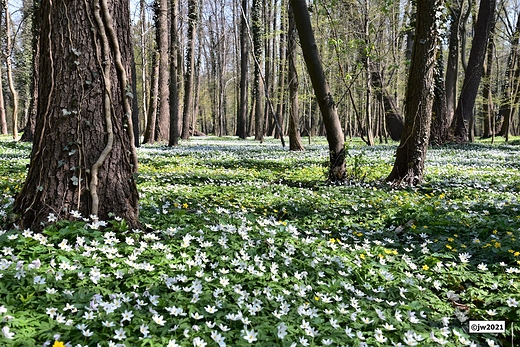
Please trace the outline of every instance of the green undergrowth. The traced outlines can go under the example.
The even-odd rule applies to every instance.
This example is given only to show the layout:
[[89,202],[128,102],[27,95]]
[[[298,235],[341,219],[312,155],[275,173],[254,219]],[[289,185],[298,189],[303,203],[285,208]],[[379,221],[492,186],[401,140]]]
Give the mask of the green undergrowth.
[[[429,149],[424,184],[416,188],[396,189],[383,181],[392,168],[396,143],[365,147],[357,141],[348,144],[347,167],[348,179],[343,185],[326,184],[328,150],[324,138],[319,138],[303,152],[291,153],[272,138],[261,144],[248,140],[209,137],[193,139],[176,148],[143,145],[138,151],[140,165],[138,179],[143,230],[129,230],[123,220],[99,221],[86,216],[50,223],[42,236],[27,230],[4,230],[0,238],[0,313],[3,317],[0,344],[8,346],[35,346],[67,344],[71,346],[416,346],[513,346],[512,326],[520,326],[520,171],[520,145],[483,142],[462,146],[446,146]],[[7,219],[13,196],[22,186],[31,146],[7,141],[0,142],[0,218]],[[505,334],[470,334],[469,320],[505,321]]]

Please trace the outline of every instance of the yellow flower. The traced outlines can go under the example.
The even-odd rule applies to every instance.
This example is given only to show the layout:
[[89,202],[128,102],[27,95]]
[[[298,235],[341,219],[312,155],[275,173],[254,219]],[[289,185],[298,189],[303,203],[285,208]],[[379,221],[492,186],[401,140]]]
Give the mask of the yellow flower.
[[320,300],[318,296],[315,296],[315,300],[318,301]]
[[448,239],[449,242],[453,242],[455,240],[452,238],[448,238]]
[[362,259],[365,259],[365,254],[360,254],[360,258]]
[[498,242],[495,243],[495,248],[500,248],[501,246],[502,245]]
[[65,347],[65,344],[63,342],[59,341],[56,340],[53,345],[52,347]]
[[452,246],[450,245],[446,245],[446,248],[451,249],[452,249]]
[[188,208],[188,204],[187,203],[183,203],[182,207],[183,205],[183,208],[187,209]]
[[426,264],[422,266],[423,270],[427,271],[428,270],[429,270],[428,264],[427,266]]
[[514,253],[515,258],[516,257],[520,256],[520,251],[519,253],[518,251]]

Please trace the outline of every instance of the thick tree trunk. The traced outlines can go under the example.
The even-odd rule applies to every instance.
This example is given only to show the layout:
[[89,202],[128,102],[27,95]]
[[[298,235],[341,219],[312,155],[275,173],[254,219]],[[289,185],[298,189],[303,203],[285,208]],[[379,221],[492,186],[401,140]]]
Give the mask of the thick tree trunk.
[[193,94],[195,55],[195,39],[197,19],[197,7],[196,0],[190,0],[188,3],[188,41],[186,57],[185,90],[184,94],[183,117],[182,132],[181,136],[183,140],[189,139],[190,121],[192,117],[193,109]]
[[430,134],[431,117],[433,101],[434,73],[437,45],[438,28],[435,17],[441,3],[441,0],[417,0],[417,20],[414,43],[405,99],[405,123],[400,145],[397,150],[393,169],[386,181],[407,185],[416,185],[422,182],[424,165]]
[[326,81],[325,74],[320,59],[314,35],[312,28],[306,0],[291,0],[295,20],[305,61],[322,116],[326,131],[326,135],[329,146],[330,164],[328,178],[332,182],[344,180],[345,176],[345,158],[344,137],[337,111],[330,89]]
[[126,220],[131,228],[139,227],[138,214],[138,195],[134,178],[137,167],[137,161],[132,130],[131,105],[127,97],[131,74],[131,57],[132,43],[130,35],[129,4],[124,1],[107,4],[106,0],[41,3],[41,47],[39,65],[40,79],[39,94],[47,97],[38,99],[38,110],[35,137],[27,179],[14,204],[14,212],[18,214],[20,227],[38,231],[55,217],[59,219],[71,218],[72,211],[79,211],[85,218],[94,215],[106,221],[111,213]]
[[247,137],[247,131],[248,85],[248,74],[249,64],[248,60],[249,54],[248,49],[247,20],[248,0],[241,0],[241,15],[240,38],[240,97],[239,110],[237,120],[237,130],[236,134],[239,138],[244,139]]
[[170,76],[169,57],[168,51],[169,47],[169,43],[168,10],[168,0],[156,0],[155,3],[156,28],[157,38],[157,45],[159,53],[159,86],[158,103],[157,122],[155,132],[155,140],[160,141],[168,141],[169,135],[170,118],[169,101],[169,80]]
[[179,49],[178,20],[178,0],[170,0],[171,8],[170,33],[171,42],[170,53],[170,96],[169,100],[170,104],[170,127],[169,146],[177,146],[179,143],[179,138],[181,134],[181,118],[179,113],[180,109],[179,104],[179,87],[178,82],[179,68],[178,53]]
[[470,53],[470,55],[460,96],[455,113],[456,128],[455,129],[455,140],[458,142],[467,142],[471,131],[470,124],[474,116],[473,110],[481,79],[483,70],[483,66],[486,54],[488,39],[493,26],[496,0],[482,0],[480,4],[478,17],[475,27],[475,32]]
[[299,83],[296,65],[296,49],[297,45],[296,38],[296,26],[294,21],[294,17],[291,4],[289,7],[288,16],[289,20],[287,40],[288,49],[287,50],[288,72],[289,98],[290,105],[289,108],[289,147],[291,151],[302,151],[304,148],[301,138],[300,131],[299,108],[298,91]]

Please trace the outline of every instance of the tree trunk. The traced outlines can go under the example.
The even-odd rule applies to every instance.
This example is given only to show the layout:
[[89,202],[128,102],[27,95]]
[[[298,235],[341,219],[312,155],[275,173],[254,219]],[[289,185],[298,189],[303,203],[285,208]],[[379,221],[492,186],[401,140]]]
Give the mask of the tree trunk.
[[5,22],[6,34],[6,55],[7,77],[9,89],[11,93],[12,97],[12,118],[13,136],[14,140],[18,140],[18,108],[19,104],[17,91],[15,87],[12,64],[12,54],[11,25],[10,11],[7,7],[5,1],[4,5],[5,9],[5,16],[6,24]]
[[375,95],[384,108],[384,112],[386,127],[386,129],[393,141],[400,141],[404,126],[404,122],[402,117],[397,107],[396,103],[394,99],[386,90],[383,85],[381,77],[381,73],[378,71],[374,71],[370,74],[372,75],[371,81],[373,89],[372,89]]
[[168,0],[156,0],[154,5],[155,7],[155,13],[157,44],[159,55],[159,73],[158,77],[159,81],[158,100],[157,122],[155,130],[155,140],[160,141],[168,141],[169,133],[170,110],[169,109],[169,57],[168,53],[169,45],[169,39],[168,35],[169,31],[168,22]]
[[188,41],[186,57],[186,62],[184,102],[182,132],[181,136],[183,140],[188,140],[189,136],[190,122],[193,111],[193,91],[195,59],[195,39],[197,19],[197,5],[196,0],[188,0]]
[[432,117],[430,137],[430,145],[442,145],[448,141],[450,127],[450,123],[448,123],[446,100],[444,74],[444,61],[442,52],[438,50],[436,60],[436,65],[434,73],[434,100],[432,112]]
[[296,50],[297,46],[296,37],[296,29],[292,7],[293,6],[289,5],[288,15],[289,21],[288,28],[287,43],[288,47],[287,51],[288,71],[289,99],[290,103],[289,120],[289,147],[291,151],[302,151],[304,148],[301,138],[300,131],[299,109],[298,90],[299,84],[296,63]]
[[253,95],[255,99],[255,108],[254,112],[255,116],[255,140],[263,141],[264,135],[264,104],[263,89],[264,89],[261,77],[262,72],[261,67],[263,60],[263,32],[264,34],[262,16],[262,2],[259,0],[253,0],[252,7],[252,27],[253,45],[254,55],[256,60],[254,74],[254,84]]
[[465,0],[459,0],[454,2],[448,9],[450,20],[450,28],[448,48],[448,56],[446,70],[445,86],[446,104],[446,116],[447,118],[446,123],[450,126],[452,124],[456,106],[457,84],[459,71],[460,33],[462,10],[462,4]]
[[171,42],[170,53],[170,96],[169,100],[170,104],[170,127],[169,146],[179,146],[179,138],[181,134],[181,120],[179,112],[179,87],[178,82],[179,69],[178,52],[179,48],[178,21],[179,9],[178,0],[170,0],[171,8],[170,33]]
[[407,85],[405,104],[405,123],[400,145],[397,150],[393,169],[385,181],[407,185],[416,185],[422,182],[424,165],[427,150],[429,141],[431,117],[433,101],[434,73],[437,45],[438,28],[436,22],[435,16],[441,5],[441,0],[417,0],[417,20],[410,68]]
[[39,79],[38,70],[39,48],[40,26],[40,22],[41,18],[39,10],[40,5],[38,1],[34,1],[33,4],[31,17],[32,31],[32,43],[31,80],[30,86],[29,88],[31,97],[29,105],[27,121],[24,128],[20,141],[25,142],[32,142],[34,138],[34,134],[36,123],[37,104],[38,94],[38,88],[37,88]]
[[125,219],[131,228],[139,228],[138,213],[138,195],[134,178],[137,167],[137,158],[134,143],[130,101],[127,96],[131,80],[131,44],[129,12],[129,3],[124,1],[107,4],[107,0],[68,2],[41,2],[41,47],[39,65],[40,79],[39,94],[47,97],[38,99],[38,110],[35,136],[28,176],[15,202],[13,210],[19,217],[19,227],[38,231],[55,217],[59,219],[72,219],[72,211],[79,211],[84,218],[94,215],[103,220],[110,218],[110,213]]
[[514,102],[518,88],[518,83],[520,75],[520,67],[515,68],[518,63],[518,57],[519,55],[518,50],[520,38],[520,12],[517,18],[517,23],[510,46],[511,46],[507,64],[503,87],[504,101],[500,104],[499,115],[503,121],[501,128],[498,134],[500,136],[509,137],[510,129],[510,125],[514,111]]
[[0,63],[0,134],[5,135],[9,134],[8,133],[7,124],[7,117],[5,107],[5,103],[3,93],[2,79],[3,80],[1,65]]
[[469,125],[474,117],[473,110],[481,79],[483,70],[483,66],[486,54],[489,35],[493,27],[495,8],[495,0],[481,0],[478,17],[475,27],[475,32],[470,53],[469,59],[461,92],[455,115],[456,126],[455,131],[455,138],[457,142],[467,142],[471,129]]
[[155,136],[157,121],[158,104],[159,82],[159,52],[154,52],[152,59],[152,67],[151,86],[151,90],[148,109],[147,120],[147,126],[145,130],[144,136],[143,143],[153,144],[155,141]]
[[343,180],[345,177],[345,158],[344,137],[339,118],[337,114],[336,107],[322,67],[314,35],[312,28],[306,0],[291,0],[295,20],[305,61],[322,116],[326,131],[326,135],[329,146],[330,164],[328,176],[328,180],[334,182]]
[[[4,135],[8,135],[7,122],[7,117],[5,107],[5,102],[3,92],[3,83],[2,64],[0,64],[0,134]],[[2,19],[2,14],[6,5],[4,1],[0,1],[0,37],[4,36],[3,30]]]
[[241,15],[240,38],[240,99],[239,110],[237,120],[237,130],[236,134],[239,138],[244,139],[247,137],[247,125],[248,91],[248,73],[249,65],[248,60],[249,54],[248,49],[247,20],[248,0],[241,0]]
[[482,138],[489,138],[493,136],[495,131],[493,126],[494,110],[494,106],[492,93],[491,86],[492,70],[494,59],[494,39],[492,34],[489,39],[487,50],[487,56],[484,67],[483,75],[483,88],[482,92],[483,102],[483,113],[484,127],[483,131]]

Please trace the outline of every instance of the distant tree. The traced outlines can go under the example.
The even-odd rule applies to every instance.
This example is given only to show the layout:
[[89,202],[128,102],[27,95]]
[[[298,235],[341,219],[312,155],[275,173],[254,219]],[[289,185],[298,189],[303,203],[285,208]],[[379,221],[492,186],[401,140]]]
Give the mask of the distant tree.
[[431,120],[434,95],[434,74],[436,54],[438,47],[438,18],[441,4],[441,0],[417,0],[417,19],[405,100],[405,120],[403,133],[401,137],[401,141],[396,153],[396,157],[392,171],[386,179],[387,181],[405,185],[416,185],[422,182],[425,158],[429,142]]
[[95,215],[102,219],[108,219],[111,213],[125,219],[131,228],[139,226],[138,215],[138,196],[134,175],[137,169],[137,158],[134,144],[130,96],[132,44],[130,38],[129,2],[123,1],[94,0],[70,2],[42,2],[40,10],[42,18],[39,69],[39,95],[46,95],[38,99],[38,109],[35,136],[29,170],[26,180],[14,204],[14,211],[19,217],[18,223],[21,228],[30,228],[35,231],[40,230],[54,216],[59,219],[68,219],[73,211],[78,211],[84,216]]
[[480,83],[483,72],[483,67],[486,55],[489,36],[494,25],[496,0],[481,0],[477,20],[475,26],[473,39],[470,54],[460,95],[455,113],[455,120],[456,124],[455,131],[455,140],[458,142],[465,142],[473,139],[474,106]]
[[326,131],[326,135],[329,147],[329,159],[330,163],[328,176],[328,180],[334,182],[343,180],[345,177],[345,159],[344,136],[334,100],[325,77],[325,73],[321,63],[313,30],[312,28],[306,0],[291,0],[290,2],[293,9],[294,17],[299,36],[304,58],[322,116]]

